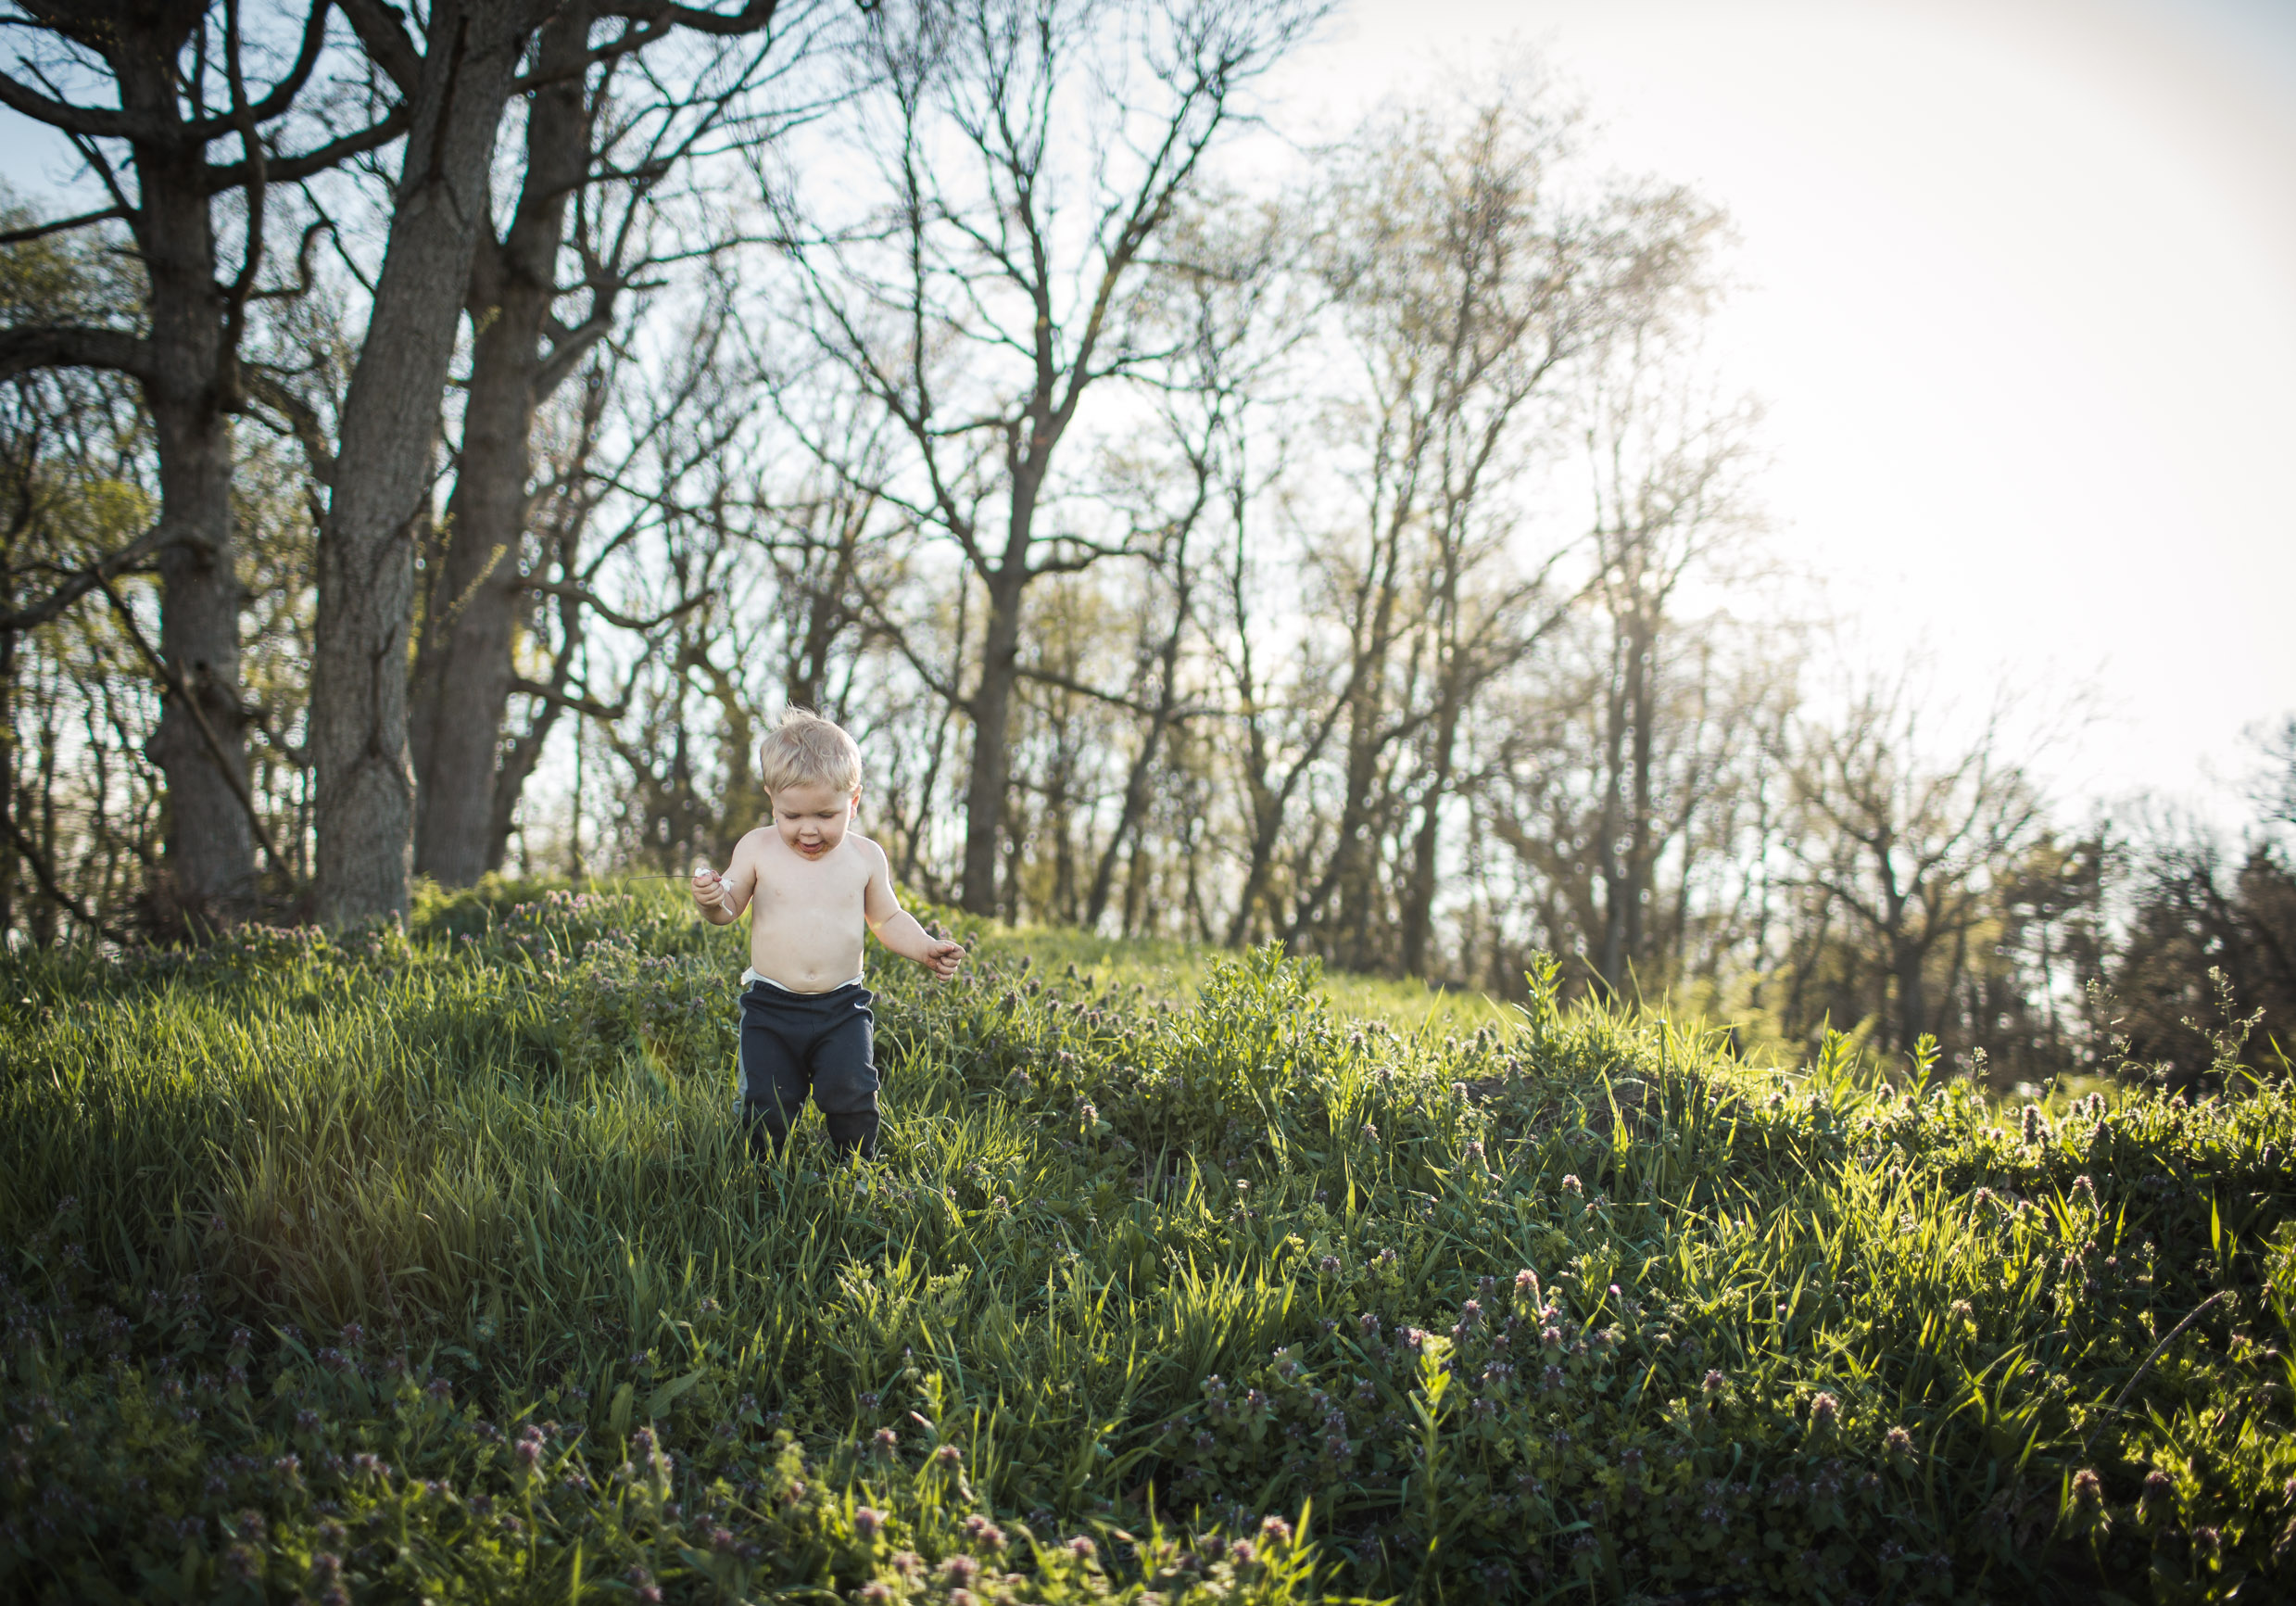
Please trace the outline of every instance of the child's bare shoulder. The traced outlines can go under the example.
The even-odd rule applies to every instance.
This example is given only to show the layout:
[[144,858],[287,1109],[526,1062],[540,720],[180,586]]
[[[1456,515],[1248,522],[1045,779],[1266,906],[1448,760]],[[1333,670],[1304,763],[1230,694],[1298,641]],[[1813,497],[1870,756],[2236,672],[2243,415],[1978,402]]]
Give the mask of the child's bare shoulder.
[[770,824],[751,829],[738,840],[733,852],[731,863],[753,862],[762,857],[777,834]]
[[855,832],[848,832],[844,840],[845,843],[856,851],[858,856],[865,866],[874,873],[878,867],[889,867],[889,857],[884,849],[873,840]]

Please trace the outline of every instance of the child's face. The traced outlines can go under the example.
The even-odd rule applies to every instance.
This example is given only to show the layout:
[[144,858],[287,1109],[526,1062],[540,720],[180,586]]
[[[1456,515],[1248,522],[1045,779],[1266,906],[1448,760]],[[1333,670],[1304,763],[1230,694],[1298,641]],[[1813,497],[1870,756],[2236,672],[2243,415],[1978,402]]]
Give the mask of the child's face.
[[786,845],[806,860],[817,860],[837,848],[852,823],[860,792],[844,793],[828,785],[787,785],[772,795],[775,828]]

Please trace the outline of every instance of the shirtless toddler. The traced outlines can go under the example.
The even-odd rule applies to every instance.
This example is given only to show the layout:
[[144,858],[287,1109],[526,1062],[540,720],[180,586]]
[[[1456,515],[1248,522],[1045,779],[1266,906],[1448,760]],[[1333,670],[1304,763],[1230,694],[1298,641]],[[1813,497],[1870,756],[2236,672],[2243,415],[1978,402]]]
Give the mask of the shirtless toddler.
[[742,837],[723,877],[705,866],[693,876],[691,892],[704,917],[722,926],[751,908],[751,967],[743,974],[739,1054],[742,1117],[753,1154],[778,1153],[810,1088],[837,1151],[874,1158],[879,1124],[873,1051],[873,996],[862,984],[864,928],[894,953],[915,960],[944,980],[954,974],[964,954],[961,943],[930,936],[896,901],[883,849],[851,829],[862,786],[861,754],[850,736],[831,721],[793,708],[761,747],[761,778],[772,806],[773,822]]

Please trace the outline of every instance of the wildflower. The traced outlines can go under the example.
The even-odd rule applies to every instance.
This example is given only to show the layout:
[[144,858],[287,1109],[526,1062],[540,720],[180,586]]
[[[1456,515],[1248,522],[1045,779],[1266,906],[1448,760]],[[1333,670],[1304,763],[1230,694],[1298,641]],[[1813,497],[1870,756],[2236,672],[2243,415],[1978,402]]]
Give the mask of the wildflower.
[[960,1553],[946,1558],[940,1568],[941,1576],[952,1584],[960,1587],[969,1585],[979,1572],[979,1562],[971,1556]]
[[2085,1204],[2092,1209],[2096,1208],[2098,1201],[2095,1185],[2090,1176],[2083,1172],[2075,1179],[2072,1188],[2072,1194],[2075,1201]]
[[1838,1409],[1838,1401],[1831,1393],[1821,1392],[1813,1398],[1810,1408],[1810,1423],[1813,1428],[1829,1429],[1834,1427]]
[[1318,1271],[1322,1275],[1337,1275],[1342,1271],[1342,1262],[1336,1255],[1326,1254],[1318,1260]]
[[872,1448],[878,1453],[889,1454],[893,1452],[898,1443],[898,1435],[892,1428],[878,1428],[873,1435]]
[[2077,1510],[2091,1511],[2102,1506],[2103,1493],[2099,1476],[2093,1469],[2082,1469],[2075,1473],[2072,1485],[2073,1502]]
[[1374,1143],[1378,1141],[1379,1133],[1375,1124],[1369,1121],[1362,1123],[1359,1132],[1360,1136],[1366,1143]]
[[1247,1539],[1238,1539],[1228,1548],[1228,1559],[1238,1567],[1249,1566],[1254,1562],[1255,1551],[1252,1542]]
[[1710,1370],[1706,1372],[1702,1384],[1703,1392],[1708,1395],[1717,1394],[1722,1389],[1726,1381],[1723,1373],[1718,1370]]
[[1539,1280],[1535,1272],[1528,1268],[1517,1271],[1514,1281],[1516,1292],[1519,1296],[1526,1296],[1534,1301],[1539,1297],[1540,1290]]
[[1263,1519],[1259,1528],[1263,1538],[1271,1543],[1280,1544],[1289,1543],[1293,1534],[1291,1525],[1282,1516],[1271,1515]]
[[857,1509],[852,1519],[855,1536],[865,1542],[874,1540],[883,1524],[882,1513],[871,1507],[864,1506]]
[[862,1588],[859,1599],[867,1606],[889,1606],[894,1598],[890,1587],[882,1581],[872,1581]]
[[1540,1341],[1543,1347],[1549,1349],[1559,1349],[1562,1345],[1562,1335],[1558,1328],[1550,1325],[1541,1329]]
[[967,1518],[964,1530],[976,1543],[990,1550],[1001,1550],[1005,1547],[1006,1537],[1003,1530],[984,1516],[977,1514]]
[[1564,1193],[1576,1196],[1583,1196],[1583,1186],[1578,1177],[1573,1174],[1567,1174],[1561,1179],[1560,1187]]
[[1066,1549],[1079,1561],[1091,1562],[1096,1554],[1096,1545],[1089,1536],[1078,1536],[1067,1541]]
[[1885,1434],[1884,1444],[1885,1453],[1893,1460],[1911,1456],[1915,1450],[1911,1434],[1902,1426],[1893,1426]]
[[961,1450],[955,1445],[942,1445],[935,1450],[932,1460],[943,1467],[953,1469],[961,1465],[963,1458]]

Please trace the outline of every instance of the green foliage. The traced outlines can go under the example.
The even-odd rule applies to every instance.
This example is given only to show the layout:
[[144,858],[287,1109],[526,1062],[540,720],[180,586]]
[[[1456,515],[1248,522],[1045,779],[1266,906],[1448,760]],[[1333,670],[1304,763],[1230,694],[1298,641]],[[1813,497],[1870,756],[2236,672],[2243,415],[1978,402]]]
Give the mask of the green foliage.
[[878,964],[886,1155],[869,1170],[836,1168],[809,1119],[782,1164],[753,1165],[731,1119],[735,935],[694,921],[673,887],[638,894],[497,886],[423,901],[413,935],[251,931],[196,952],[127,959],[19,955],[0,969],[0,1228],[9,1245],[0,1587],[23,1597],[460,1599],[998,1598],[1304,1599],[1318,1593],[1607,1600],[1735,1584],[1759,1600],[2226,1599],[2284,1593],[2296,1555],[2289,1319],[2296,1311],[2295,1095],[2285,1078],[2200,1104],[2146,1094],[2004,1118],[1960,1082],[1897,1094],[1843,1043],[1795,1078],[1754,1070],[1659,1018],[1559,1006],[1546,969],[1517,1023],[1445,1036],[1336,1011],[1315,968],[1276,955],[1038,957],[1040,936],[986,933],[956,984]]

